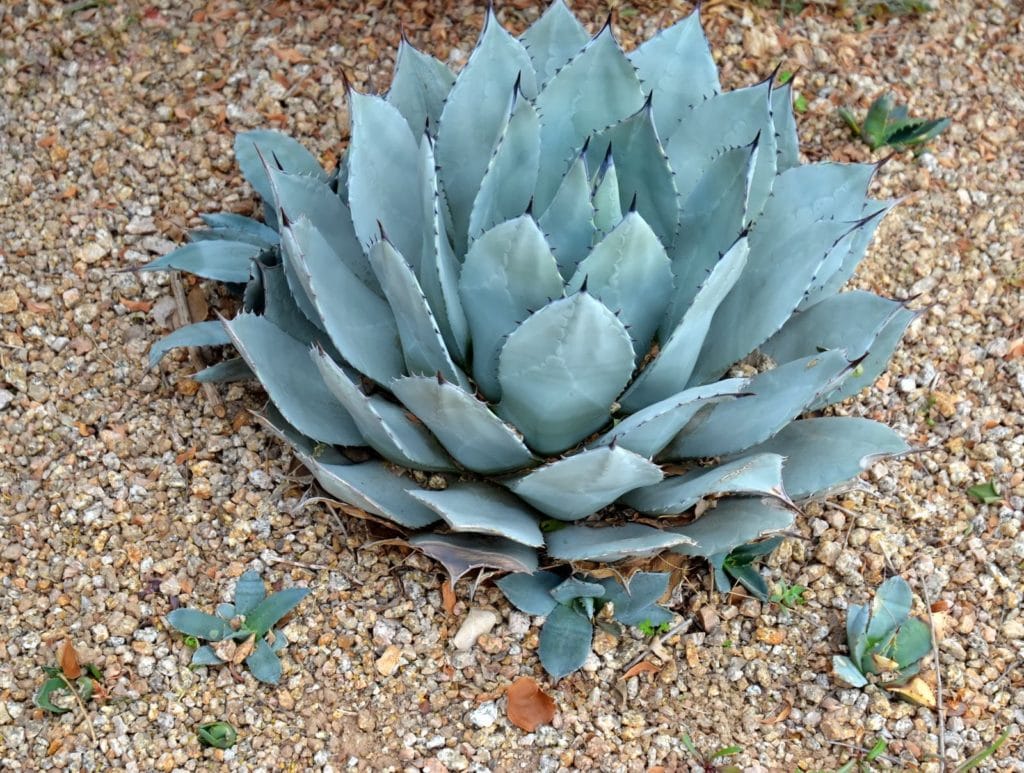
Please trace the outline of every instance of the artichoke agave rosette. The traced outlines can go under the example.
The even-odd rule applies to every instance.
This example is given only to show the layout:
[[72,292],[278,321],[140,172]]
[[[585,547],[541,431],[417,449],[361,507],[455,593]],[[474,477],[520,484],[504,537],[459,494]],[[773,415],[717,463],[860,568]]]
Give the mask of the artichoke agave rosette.
[[[333,496],[411,531],[410,543],[443,562],[455,580],[475,566],[534,573],[541,550],[555,561],[610,561],[667,551],[712,558],[793,523],[792,500],[819,495],[857,476],[868,460],[907,450],[894,431],[860,417],[797,418],[854,394],[878,377],[913,314],[902,302],[859,291],[841,293],[890,203],[866,197],[874,165],[800,162],[789,84],[763,83],[724,93],[696,12],[627,55],[607,26],[591,38],[560,0],[517,39],[490,12],[477,46],[457,78],[443,63],[402,41],[392,86],[384,97],[350,91],[351,143],[331,174],[296,141],[273,131],[239,133],[234,149],[244,174],[263,202],[263,222],[229,213],[209,215],[188,244],[145,268],[182,270],[239,287],[244,311],[229,321],[203,322],[177,331],[152,349],[154,362],[171,346],[232,343],[240,355],[198,373],[198,380],[259,379],[273,403],[267,420]],[[405,469],[441,473],[447,488],[422,488]],[[719,502],[696,520],[686,514],[707,496]],[[761,368],[734,367],[759,352]]]

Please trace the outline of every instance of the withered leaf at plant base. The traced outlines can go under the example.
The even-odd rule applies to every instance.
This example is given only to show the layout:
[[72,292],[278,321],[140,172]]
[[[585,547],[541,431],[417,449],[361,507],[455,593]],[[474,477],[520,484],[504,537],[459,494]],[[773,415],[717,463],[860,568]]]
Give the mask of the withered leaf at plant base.
[[556,713],[556,706],[554,700],[540,689],[536,681],[531,677],[520,677],[507,689],[507,716],[512,723],[527,732],[532,732],[541,725],[550,723]]
[[887,687],[888,690],[897,694],[918,705],[931,709],[935,709],[937,705],[935,694],[931,686],[920,677],[915,677],[905,685],[901,686]]
[[235,653],[238,648],[237,643],[232,639],[225,639],[211,645],[217,657],[224,662],[234,662]]
[[626,680],[643,673],[657,673],[661,670],[659,667],[647,660],[641,660],[626,671],[619,680]]
[[58,657],[60,669],[64,676],[71,680],[79,678],[82,674],[82,669],[77,652],[70,638],[66,638],[61,646]]
[[441,585],[442,605],[447,615],[453,615],[456,602],[456,597],[450,581],[447,580]]
[[230,661],[236,665],[240,664],[253,653],[256,645],[256,635],[252,634],[240,644],[238,644]]

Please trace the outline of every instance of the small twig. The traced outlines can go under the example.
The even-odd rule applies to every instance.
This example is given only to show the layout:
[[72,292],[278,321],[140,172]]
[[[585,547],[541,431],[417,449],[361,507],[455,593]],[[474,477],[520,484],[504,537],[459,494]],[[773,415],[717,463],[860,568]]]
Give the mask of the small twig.
[[676,635],[684,633],[688,630],[693,623],[693,618],[689,617],[681,621],[663,635],[653,638],[645,650],[641,651],[623,670],[627,671],[646,657],[649,652],[654,652],[659,649],[663,649],[665,642],[670,638]]
[[[192,322],[183,285],[178,271],[172,271],[170,276],[173,297],[175,302],[179,326],[185,326]],[[202,382],[202,387],[205,398],[216,416],[223,418],[226,413],[215,387],[211,382]],[[205,368],[206,364],[203,360],[197,347],[188,347],[188,353],[194,367],[200,370]]]
[[[829,740],[830,744],[850,749],[860,753],[861,755],[865,755],[871,753],[871,749],[840,741],[833,740]],[[893,765],[899,764],[899,760],[884,754],[878,754],[875,758],[886,762]]]
[[61,671],[56,675],[60,678],[74,698],[83,716],[94,746],[98,746],[98,740],[92,723],[92,719],[76,688]]
[[929,626],[931,631],[932,649],[936,679],[936,706],[939,720],[938,739],[940,773],[944,773],[946,769],[945,736],[946,714],[943,699],[943,686],[938,645],[933,618],[930,599],[926,582],[922,579],[919,583],[926,606]]
[[325,570],[329,568],[327,565],[307,563],[286,559],[281,557],[276,554],[267,551],[259,557],[264,561],[271,564],[282,564],[310,570]]

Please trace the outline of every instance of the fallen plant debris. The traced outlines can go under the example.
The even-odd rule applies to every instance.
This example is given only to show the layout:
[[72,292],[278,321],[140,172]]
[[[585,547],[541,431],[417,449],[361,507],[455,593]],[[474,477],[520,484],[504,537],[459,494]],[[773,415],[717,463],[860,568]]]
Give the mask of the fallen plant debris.
[[506,691],[507,709],[507,717],[514,725],[527,732],[534,732],[539,726],[550,723],[556,712],[556,704],[552,698],[541,690],[537,682],[531,677],[520,677],[511,684]]

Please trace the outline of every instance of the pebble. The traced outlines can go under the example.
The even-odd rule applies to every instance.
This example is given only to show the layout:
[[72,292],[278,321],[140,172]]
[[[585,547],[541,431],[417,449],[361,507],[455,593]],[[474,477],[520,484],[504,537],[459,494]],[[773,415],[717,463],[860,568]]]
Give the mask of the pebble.
[[498,718],[498,708],[496,702],[490,701],[482,704],[469,714],[469,721],[473,726],[481,729],[490,727],[496,723]]
[[490,610],[475,608],[470,610],[457,632],[452,639],[452,644],[456,649],[464,651],[470,649],[481,635],[489,633],[496,624],[498,619],[496,614]]

